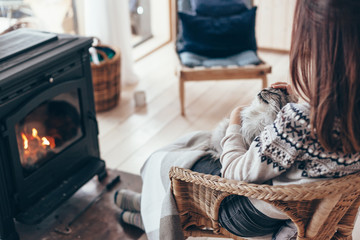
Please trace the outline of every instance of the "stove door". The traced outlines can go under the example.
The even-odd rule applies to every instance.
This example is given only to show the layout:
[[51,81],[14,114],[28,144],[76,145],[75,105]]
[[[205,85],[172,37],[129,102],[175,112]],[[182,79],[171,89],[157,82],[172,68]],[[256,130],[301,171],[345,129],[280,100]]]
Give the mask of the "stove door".
[[80,79],[78,80],[70,81],[51,87],[24,104],[21,109],[17,111],[7,119],[6,124],[9,131],[9,143],[11,160],[14,168],[18,204],[20,209],[25,209],[50,191],[58,186],[62,181],[75,172],[85,164],[86,159],[90,156],[99,157],[91,150],[92,146],[97,145],[97,135],[94,139],[94,125],[88,115],[87,96],[85,86]]
[[53,159],[57,155],[61,154],[65,149],[73,144],[83,136],[81,121],[80,109],[78,91],[75,89],[60,94],[50,99],[46,100],[36,107],[19,121],[15,125],[15,130],[20,161],[24,175],[26,178]]

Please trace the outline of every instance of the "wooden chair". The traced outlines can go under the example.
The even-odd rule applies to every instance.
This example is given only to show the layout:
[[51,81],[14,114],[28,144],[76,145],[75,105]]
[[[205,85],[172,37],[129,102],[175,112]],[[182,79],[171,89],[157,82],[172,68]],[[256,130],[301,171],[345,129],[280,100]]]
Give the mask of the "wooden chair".
[[232,234],[220,226],[218,220],[218,213],[221,201],[226,197],[233,194],[259,199],[269,203],[280,209],[289,216],[296,226],[298,231],[297,240],[352,239],[352,232],[356,216],[360,203],[360,173],[354,174],[339,178],[319,181],[301,185],[276,186],[252,184],[239,181],[230,180],[216,176],[199,173],[186,169],[176,167],[172,167],[169,173],[171,181],[171,188],[179,213],[183,230],[186,237],[192,236],[197,237],[229,237],[237,240],[241,238]]
[[[217,67],[208,68],[202,67],[188,67],[182,64],[175,48],[176,55],[177,67],[175,72],[178,78],[179,82],[179,94],[181,111],[181,115],[184,116],[185,114],[185,82],[192,81],[222,80],[228,80],[251,79],[262,79],[262,88],[267,87],[267,74],[271,73],[271,66],[264,62],[263,60],[261,64],[254,66],[239,66]],[[179,23],[178,21],[177,14],[172,14],[178,12],[177,0],[172,0],[171,5],[174,10],[170,10],[172,13],[171,17],[174,23],[173,26],[172,37],[176,42],[176,37],[178,33],[178,27]],[[252,0],[248,0],[252,3],[250,4],[253,5]]]

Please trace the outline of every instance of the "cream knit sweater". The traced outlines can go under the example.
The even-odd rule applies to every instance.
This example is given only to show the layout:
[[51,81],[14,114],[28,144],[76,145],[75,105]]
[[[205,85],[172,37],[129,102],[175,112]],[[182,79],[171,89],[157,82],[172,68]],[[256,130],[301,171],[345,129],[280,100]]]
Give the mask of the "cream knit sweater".
[[[302,184],[308,182],[320,180],[326,177],[338,177],[352,173],[360,170],[360,154],[345,154],[341,152],[328,152],[323,149],[316,139],[310,136],[309,117],[309,105],[305,103],[301,104],[296,104],[290,103],[281,110],[273,124],[265,127],[264,131],[253,141],[249,149],[245,149],[242,145],[240,140],[239,133],[240,125],[230,125],[227,130],[226,134],[221,143],[223,150],[220,160],[222,164],[221,172],[223,177],[230,179],[234,179],[254,183],[264,183],[270,181],[273,185]],[[262,201],[254,199],[250,199],[254,206],[269,217],[280,219],[284,219],[288,218],[284,214],[274,207]],[[334,130],[334,134],[339,133]]]

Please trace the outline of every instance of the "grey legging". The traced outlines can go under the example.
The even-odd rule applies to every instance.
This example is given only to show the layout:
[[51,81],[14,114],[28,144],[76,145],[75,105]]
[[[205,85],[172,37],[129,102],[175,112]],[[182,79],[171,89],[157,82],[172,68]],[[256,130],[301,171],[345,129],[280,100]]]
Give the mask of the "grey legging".
[[[276,232],[286,221],[270,218],[262,213],[254,207],[247,197],[235,195],[230,195],[223,200],[220,206],[219,215],[219,219],[220,225],[232,233],[241,237],[255,237],[267,235]],[[191,170],[198,172],[220,176],[221,165],[219,160],[213,160],[210,155],[205,155],[195,163]]]

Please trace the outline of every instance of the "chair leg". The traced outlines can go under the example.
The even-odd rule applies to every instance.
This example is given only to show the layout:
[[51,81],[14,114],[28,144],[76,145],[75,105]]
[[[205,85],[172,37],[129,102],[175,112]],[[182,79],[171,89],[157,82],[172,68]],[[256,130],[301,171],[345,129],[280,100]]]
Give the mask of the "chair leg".
[[184,116],[185,116],[185,108],[184,104],[185,98],[184,100],[185,96],[185,91],[184,93],[185,89],[184,86],[185,82],[181,77],[180,75],[179,77],[179,93],[180,101],[181,115]]
[[351,206],[344,216],[339,222],[337,231],[334,236],[335,239],[352,239],[352,234],[354,227],[358,210],[359,210],[360,200],[360,198],[357,198]]
[[265,73],[262,77],[262,87],[263,89],[267,87],[268,85],[267,75]]

